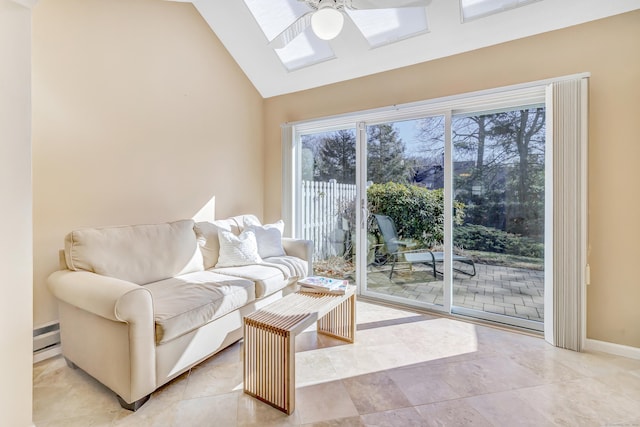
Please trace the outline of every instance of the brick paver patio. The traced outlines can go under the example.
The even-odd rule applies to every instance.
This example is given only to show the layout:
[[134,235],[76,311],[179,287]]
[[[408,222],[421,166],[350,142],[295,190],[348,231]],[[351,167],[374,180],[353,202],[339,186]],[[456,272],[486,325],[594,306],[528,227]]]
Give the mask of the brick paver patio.
[[[544,286],[544,271],[480,264],[476,264],[477,273],[473,278],[456,272],[454,276],[453,305],[473,309],[536,321],[543,322]],[[389,276],[390,266],[376,267],[369,267],[368,276],[368,289],[379,293],[396,296],[434,304],[443,304],[442,287],[443,283],[440,275],[436,280],[428,267],[414,265],[412,269],[397,269],[390,281]]]

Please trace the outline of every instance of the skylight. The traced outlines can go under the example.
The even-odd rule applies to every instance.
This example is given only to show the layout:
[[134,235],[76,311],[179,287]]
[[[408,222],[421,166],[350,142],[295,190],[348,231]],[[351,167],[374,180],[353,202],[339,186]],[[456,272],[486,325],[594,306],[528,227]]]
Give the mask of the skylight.
[[510,9],[518,7],[535,2],[540,0],[460,0],[461,4],[462,21],[464,22],[488,15],[498,13]]
[[271,40],[297,19],[310,10],[305,4],[294,0],[271,0],[267,1],[263,0],[243,0],[249,9],[268,40]]
[[335,57],[334,53],[329,44],[317,38],[312,32],[310,28],[307,29],[283,48],[279,49],[275,49],[275,51],[285,67],[290,71],[330,59]]
[[[421,34],[428,31],[426,11],[424,7],[406,8],[354,10],[344,9],[347,14],[346,18],[352,20],[372,48],[381,46]],[[312,10],[305,2],[296,0],[243,0],[264,34],[268,43],[273,40],[300,17]],[[273,49],[286,69],[290,71],[335,58],[335,54],[331,48],[330,43],[319,39],[309,27],[284,47]],[[340,35],[336,40],[340,41]]]
[[398,8],[396,9],[352,10],[346,10],[350,18],[351,18],[367,40],[371,47],[377,47],[421,34],[428,31],[426,12],[426,8]]

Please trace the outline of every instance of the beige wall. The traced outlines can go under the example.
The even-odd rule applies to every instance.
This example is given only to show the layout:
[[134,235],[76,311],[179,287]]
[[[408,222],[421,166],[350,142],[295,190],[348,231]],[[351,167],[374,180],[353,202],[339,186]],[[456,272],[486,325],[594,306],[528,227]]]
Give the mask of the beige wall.
[[588,289],[588,338],[640,348],[640,277],[637,258],[640,253],[640,196],[636,187],[640,179],[640,147],[637,124],[640,117],[640,10],[615,17],[434,61],[307,91],[266,99],[265,106],[266,165],[265,170],[265,220],[274,220],[281,216],[281,157],[279,124],[283,123],[433,98],[583,72],[591,72],[589,128],[589,216],[591,283]]
[[4,366],[0,388],[0,426],[28,427],[32,425],[32,237],[31,142],[30,102],[31,40],[31,10],[9,0],[0,0],[0,86],[0,170],[0,233],[2,240],[0,247],[0,270],[3,276],[0,285],[0,337],[0,366]]
[[33,83],[34,297],[36,325],[57,319],[56,305],[45,284],[46,277],[58,267],[58,249],[62,247],[65,234],[77,227],[159,222],[191,217],[214,197],[217,217],[249,212],[262,216],[263,209],[263,127],[262,122],[263,100],[191,4],[154,0],[41,0],[33,10]]
[[640,115],[639,91],[640,65],[640,15],[638,11],[595,22],[376,75],[263,101],[191,4],[146,0],[111,1],[87,0],[40,0],[33,13],[33,142],[34,322],[40,324],[57,318],[56,306],[45,286],[45,277],[57,267],[57,251],[65,234],[75,227],[162,221],[190,217],[214,197],[217,218],[243,212],[264,213],[264,220],[275,220],[281,216],[281,174],[280,123],[439,97],[586,71],[592,74],[590,94],[590,258],[592,283],[588,295],[588,338],[640,347],[640,287],[635,266],[640,238],[640,201],[629,184],[640,180],[640,170],[635,164],[640,152],[634,125]]

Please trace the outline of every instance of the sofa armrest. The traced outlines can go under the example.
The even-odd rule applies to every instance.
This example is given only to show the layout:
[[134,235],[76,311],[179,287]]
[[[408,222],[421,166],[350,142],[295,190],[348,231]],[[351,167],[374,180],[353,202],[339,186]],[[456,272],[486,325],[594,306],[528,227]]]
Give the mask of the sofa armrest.
[[55,297],[71,305],[113,321],[136,323],[136,321],[149,321],[153,326],[153,311],[151,294],[148,289],[133,283],[118,279],[99,275],[91,272],[63,270],[55,272],[49,276],[48,281],[49,288]]
[[52,273],[48,279],[49,288],[60,303],[60,315],[62,350],[65,357],[111,389],[127,403],[132,403],[144,398],[156,389],[155,325],[151,292],[144,287],[133,283],[84,271],[63,270]]
[[313,250],[314,246],[313,241],[309,240],[289,238],[283,238],[282,241],[283,247],[287,255],[294,256],[307,261],[308,263],[308,267],[307,274],[312,276],[313,272],[312,260],[313,254]]

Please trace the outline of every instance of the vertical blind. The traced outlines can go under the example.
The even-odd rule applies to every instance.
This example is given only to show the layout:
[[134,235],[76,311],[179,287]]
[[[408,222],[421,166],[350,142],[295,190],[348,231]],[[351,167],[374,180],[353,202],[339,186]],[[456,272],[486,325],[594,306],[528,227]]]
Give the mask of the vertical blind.
[[584,342],[586,289],[585,291],[587,231],[587,114],[588,78],[581,78],[573,80],[555,82],[550,85],[548,101],[551,113],[548,117],[552,122],[547,124],[552,137],[553,177],[553,246],[552,250],[553,266],[552,272],[553,306],[553,345],[581,352]]

